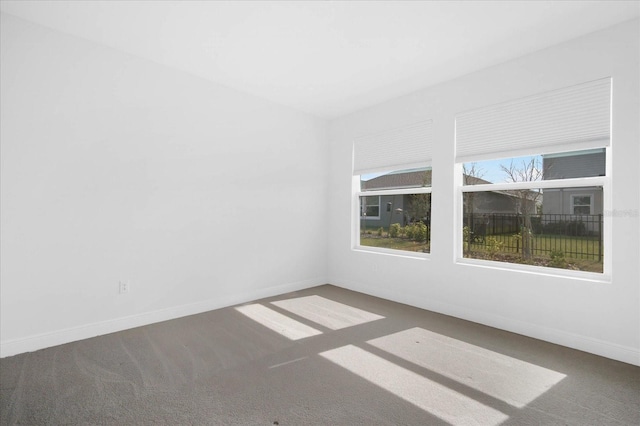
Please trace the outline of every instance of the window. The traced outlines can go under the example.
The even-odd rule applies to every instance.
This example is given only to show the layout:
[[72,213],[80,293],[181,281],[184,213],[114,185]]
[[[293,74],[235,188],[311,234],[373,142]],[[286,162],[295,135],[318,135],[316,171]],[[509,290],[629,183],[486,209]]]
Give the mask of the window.
[[571,199],[572,213],[575,215],[592,215],[592,203],[593,199],[592,195],[571,195]]
[[367,220],[380,220],[380,196],[366,196],[360,198],[361,206],[361,218]]
[[358,207],[359,217],[354,226],[354,247],[363,250],[385,253],[411,252],[415,255],[430,252],[431,208],[431,178],[430,155],[432,122],[427,121],[360,138],[354,142],[354,169],[355,197]]
[[[610,183],[606,172],[607,148],[610,142],[610,107],[611,79],[604,79],[461,114],[456,119],[456,156],[460,174],[461,213],[459,235],[459,258],[556,268],[594,273],[605,273],[605,224],[603,218],[606,189]],[[517,268],[527,268],[531,266],[513,266]]]
[[[408,170],[392,171],[387,173],[368,175],[361,175],[359,197],[363,212],[366,208],[367,216],[361,216],[358,242],[361,247],[397,250],[426,253],[430,253],[431,205],[431,168],[417,168]],[[379,195],[370,197],[371,192]],[[374,207],[368,203],[376,203]],[[377,217],[370,217],[375,213]]]

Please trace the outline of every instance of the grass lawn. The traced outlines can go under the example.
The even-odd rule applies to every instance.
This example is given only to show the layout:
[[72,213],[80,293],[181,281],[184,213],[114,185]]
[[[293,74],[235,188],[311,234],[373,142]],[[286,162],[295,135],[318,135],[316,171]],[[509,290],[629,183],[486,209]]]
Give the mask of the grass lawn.
[[[497,235],[495,236],[487,236],[486,239],[492,237],[504,244],[503,248],[495,254],[489,252],[483,242],[471,243],[471,251],[467,250],[466,243],[464,257],[533,265],[603,273],[603,262],[598,259],[599,241],[591,237],[575,237],[556,235],[534,235],[534,254],[532,259],[524,260],[520,254],[521,246],[513,235]],[[383,232],[382,237],[374,233],[360,234],[360,245],[365,246],[425,253],[430,253],[430,242],[418,242],[405,238],[390,238],[387,233]],[[551,250],[560,251],[564,254],[564,259],[552,259],[550,255]],[[518,252],[515,247],[519,247]]]
[[430,244],[425,242],[418,242],[403,238],[388,238],[390,237],[365,234],[366,235],[361,235],[360,241],[360,245],[365,246],[376,247],[399,250],[428,253],[430,250]]
[[[547,255],[553,250],[558,251],[562,251],[567,258],[578,259],[593,260],[597,258],[599,253],[599,240],[594,237],[576,237],[570,236],[541,234],[533,236],[533,246],[534,254]],[[504,244],[503,252],[516,252],[516,246],[521,249],[521,245],[513,235],[487,235],[485,239],[494,238],[498,241]],[[472,243],[472,250],[483,250],[484,243]]]
[[[512,263],[518,263],[594,272],[603,272],[603,263],[599,256],[599,250],[605,251],[599,247],[600,243],[598,239],[593,237],[577,237],[558,235],[546,235],[542,234],[533,236],[533,258],[528,260],[522,259],[521,254],[521,245],[513,235],[500,235],[488,236],[484,239],[494,238],[504,244],[501,250],[492,255],[483,242],[471,243],[471,250],[465,252],[464,257],[495,260]],[[564,258],[553,260],[551,256],[551,250],[563,253]],[[464,248],[467,249],[467,243]]]

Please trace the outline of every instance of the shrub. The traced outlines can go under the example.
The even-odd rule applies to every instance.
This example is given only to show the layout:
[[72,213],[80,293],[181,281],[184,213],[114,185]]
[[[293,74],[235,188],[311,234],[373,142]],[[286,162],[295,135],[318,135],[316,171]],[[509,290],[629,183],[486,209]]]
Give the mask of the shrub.
[[389,230],[389,236],[393,238],[397,238],[401,232],[401,227],[399,223],[392,223]]
[[468,226],[464,226],[463,229],[463,250],[466,252],[471,250],[471,248],[469,242],[470,234],[470,230]]
[[380,227],[377,231],[377,235],[380,237],[382,237],[383,233],[383,227]]
[[551,266],[560,268],[564,268],[568,265],[567,264],[565,257],[564,252],[560,250],[552,250],[550,253],[551,262],[550,263]]
[[543,229],[542,221],[541,217],[537,216],[532,216],[531,218],[530,216],[531,226],[532,230],[534,234],[538,234],[542,233]]
[[407,225],[404,229],[404,233],[407,238],[412,239],[414,238],[415,230],[415,225],[411,224],[409,225]]
[[414,230],[413,239],[416,241],[425,241],[427,237],[427,227],[424,223],[420,222],[414,224]]
[[489,254],[492,258],[500,251],[501,251],[504,245],[504,243],[500,241],[493,237],[488,237],[486,243],[486,247]]
[[587,235],[586,228],[584,222],[580,220],[576,221],[575,220],[569,222],[567,228],[567,232],[571,235],[579,236],[583,236]]
[[412,240],[416,241],[423,242],[427,239],[428,227],[424,223],[420,222],[416,222],[406,226],[404,229],[404,233],[406,237]]
[[563,221],[551,222],[544,225],[544,232],[548,234],[564,235],[575,236],[582,236],[587,235],[586,227],[583,221],[579,220],[573,220],[571,221]]

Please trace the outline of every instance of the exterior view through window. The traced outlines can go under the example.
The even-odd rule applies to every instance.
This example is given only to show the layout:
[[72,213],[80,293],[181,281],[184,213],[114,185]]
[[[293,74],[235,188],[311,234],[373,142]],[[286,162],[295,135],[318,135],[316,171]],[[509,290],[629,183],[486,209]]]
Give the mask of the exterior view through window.
[[606,171],[606,150],[603,148],[469,163],[463,163],[463,257],[602,273],[605,252],[603,242],[603,188]]
[[420,168],[365,175],[360,175],[360,190],[359,194],[360,208],[359,245],[369,247],[425,253],[430,253],[431,217],[431,168]]

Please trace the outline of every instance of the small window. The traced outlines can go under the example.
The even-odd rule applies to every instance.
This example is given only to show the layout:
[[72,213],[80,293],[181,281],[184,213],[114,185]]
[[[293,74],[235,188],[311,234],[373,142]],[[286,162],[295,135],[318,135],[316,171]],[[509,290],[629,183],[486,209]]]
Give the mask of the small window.
[[365,196],[360,198],[361,208],[361,218],[367,220],[380,220],[380,196]]
[[360,190],[359,195],[361,214],[360,221],[358,246],[376,250],[398,250],[422,253],[430,253],[431,207],[431,168],[427,167],[371,174],[360,176]]
[[353,142],[353,178],[354,190],[352,247],[356,249],[389,254],[394,254],[398,251],[421,253],[430,253],[431,205],[431,154],[433,134],[433,120],[426,120],[358,137]]
[[572,211],[574,215],[591,215],[592,213],[593,199],[592,195],[572,195],[571,197],[572,207]]

